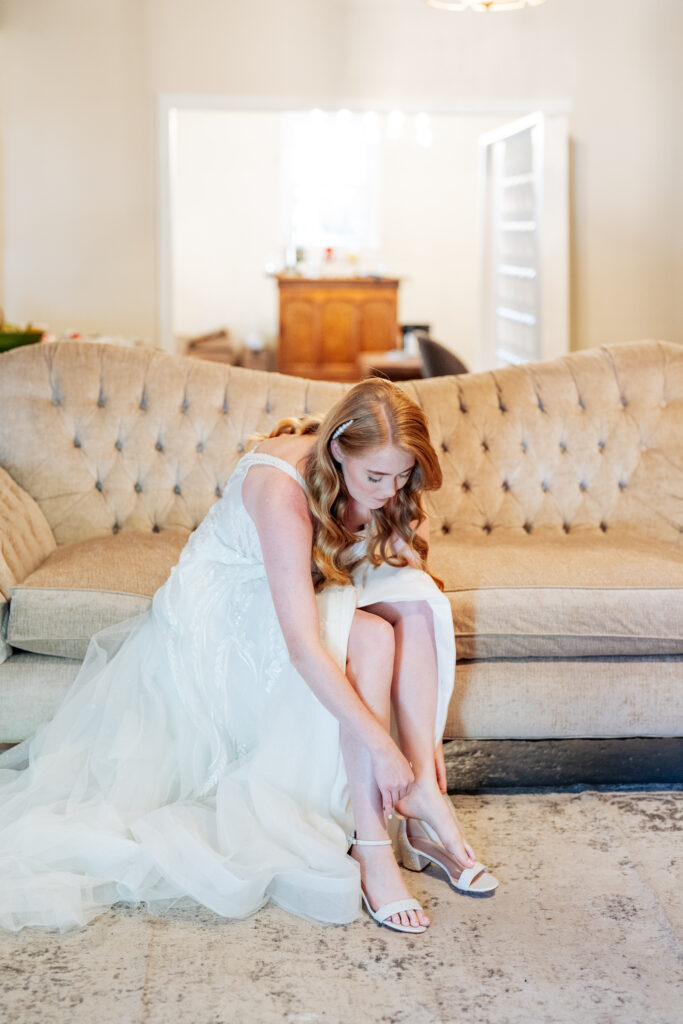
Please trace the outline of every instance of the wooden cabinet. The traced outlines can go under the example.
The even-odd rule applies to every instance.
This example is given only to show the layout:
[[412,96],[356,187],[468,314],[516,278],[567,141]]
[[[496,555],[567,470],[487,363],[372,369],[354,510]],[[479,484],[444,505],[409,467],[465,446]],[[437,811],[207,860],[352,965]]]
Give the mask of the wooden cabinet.
[[361,352],[394,349],[397,344],[398,320],[397,305],[399,279],[343,278],[304,278],[281,274],[277,276],[279,288],[279,320],[278,371],[285,373],[319,379],[350,381],[359,380],[358,357]]

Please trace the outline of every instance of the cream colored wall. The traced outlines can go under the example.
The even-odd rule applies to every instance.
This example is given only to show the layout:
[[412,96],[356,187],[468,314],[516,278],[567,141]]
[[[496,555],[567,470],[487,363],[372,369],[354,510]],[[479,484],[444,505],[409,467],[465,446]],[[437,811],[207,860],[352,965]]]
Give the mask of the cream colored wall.
[[157,336],[157,229],[156,104],[159,93],[195,93],[272,98],[295,97],[321,103],[326,99],[374,97],[397,103],[477,105],[491,98],[525,101],[532,110],[543,100],[568,99],[572,104],[572,348],[657,335],[683,343],[683,302],[678,284],[683,278],[680,117],[676,105],[683,88],[678,50],[683,31],[683,4],[675,0],[550,0],[539,8],[498,15],[449,14],[428,8],[419,0],[266,0],[253,5],[237,0],[25,0],[5,0],[0,9],[0,62],[3,96],[1,136],[4,273],[0,300],[11,318],[47,320],[56,331],[74,323],[84,329],[131,333],[152,340]]

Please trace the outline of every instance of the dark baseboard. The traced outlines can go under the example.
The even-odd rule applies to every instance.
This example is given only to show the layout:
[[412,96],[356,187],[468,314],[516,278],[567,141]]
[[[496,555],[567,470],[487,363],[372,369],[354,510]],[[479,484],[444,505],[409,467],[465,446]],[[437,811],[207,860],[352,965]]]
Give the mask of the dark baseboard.
[[614,739],[461,739],[444,742],[449,793],[476,793],[496,791],[502,789],[527,790],[572,788],[683,787],[683,737],[629,737]]

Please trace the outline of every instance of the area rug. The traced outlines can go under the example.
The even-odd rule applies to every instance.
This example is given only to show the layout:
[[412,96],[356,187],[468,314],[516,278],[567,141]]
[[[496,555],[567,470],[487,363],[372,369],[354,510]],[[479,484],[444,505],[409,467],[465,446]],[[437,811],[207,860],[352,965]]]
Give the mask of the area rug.
[[459,817],[476,854],[501,881],[496,896],[485,900],[453,893],[434,869],[405,877],[434,920],[425,935],[403,936],[378,927],[365,916],[346,927],[319,927],[269,906],[245,921],[226,921],[201,908],[177,909],[164,918],[149,918],[142,909],[119,905],[82,930],[62,936],[36,933],[0,934],[0,1018],[12,1024],[92,1024],[248,1024],[340,1022],[392,1024],[680,1024],[683,1015],[683,790],[664,790],[492,793],[452,797]]

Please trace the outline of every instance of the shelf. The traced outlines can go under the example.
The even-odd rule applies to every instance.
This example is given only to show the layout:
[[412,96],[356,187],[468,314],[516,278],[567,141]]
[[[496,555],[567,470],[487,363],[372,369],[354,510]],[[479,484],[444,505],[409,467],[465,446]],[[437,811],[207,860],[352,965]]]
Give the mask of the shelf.
[[511,188],[534,183],[535,179],[533,172],[503,177],[500,183],[502,187]]
[[534,325],[536,322],[536,316],[506,307],[498,306],[496,309],[496,313],[499,317],[519,323],[527,325]]
[[537,271],[535,267],[521,266],[510,264],[499,264],[496,271],[501,275],[528,279],[535,279],[537,275]]
[[537,226],[535,221],[501,221],[499,225],[500,231],[531,232],[535,231]]

